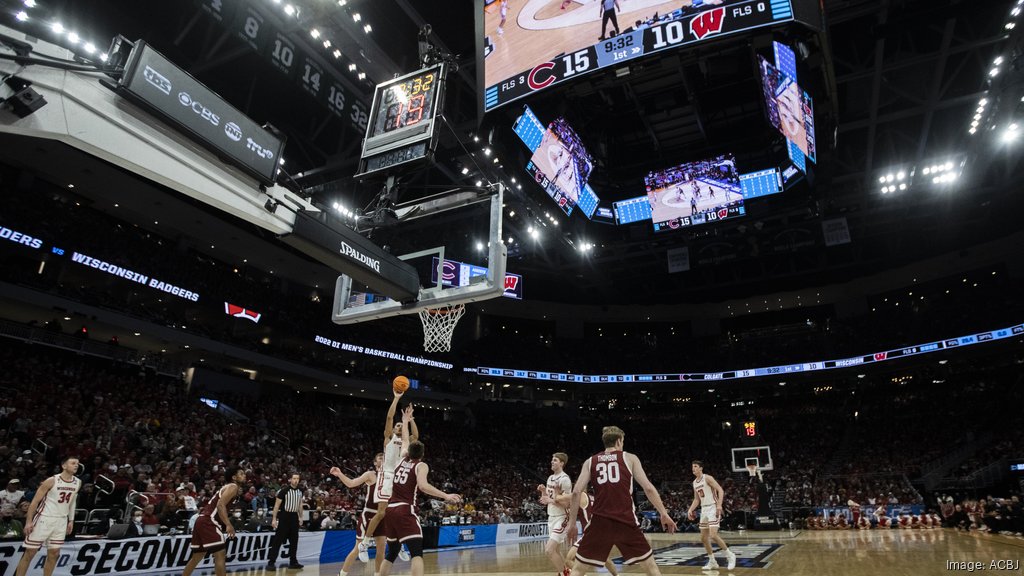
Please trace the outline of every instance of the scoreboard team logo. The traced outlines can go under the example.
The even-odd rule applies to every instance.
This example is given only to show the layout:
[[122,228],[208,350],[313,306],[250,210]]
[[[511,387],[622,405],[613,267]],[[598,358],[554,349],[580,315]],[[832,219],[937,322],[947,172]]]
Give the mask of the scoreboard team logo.
[[720,7],[701,13],[690,20],[690,29],[693,35],[699,40],[711,34],[721,33],[725,17],[725,9]]
[[[699,542],[685,542],[656,550],[654,555],[656,562],[659,566],[676,566],[701,567],[708,561],[703,545]],[[770,557],[780,549],[782,545],[774,544],[748,543],[750,544],[734,545],[728,547],[737,555],[737,568],[768,568],[771,564]],[[624,559],[616,557],[615,562],[619,563]]]

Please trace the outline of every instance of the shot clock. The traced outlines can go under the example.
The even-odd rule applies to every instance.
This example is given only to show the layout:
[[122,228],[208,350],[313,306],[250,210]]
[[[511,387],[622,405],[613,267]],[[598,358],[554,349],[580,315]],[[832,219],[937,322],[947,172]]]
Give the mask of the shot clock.
[[427,159],[433,152],[436,142],[438,115],[443,99],[445,72],[445,64],[438,64],[378,85],[375,91],[361,157],[358,177],[362,177],[394,171],[401,166]]

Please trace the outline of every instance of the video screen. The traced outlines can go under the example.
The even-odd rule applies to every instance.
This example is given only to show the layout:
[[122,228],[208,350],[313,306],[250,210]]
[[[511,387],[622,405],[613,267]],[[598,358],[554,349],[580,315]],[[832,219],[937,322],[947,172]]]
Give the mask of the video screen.
[[[816,163],[816,149],[813,114],[813,103],[809,95],[801,89],[796,82],[762,57],[758,56],[762,82],[762,86],[769,122],[805,157]],[[799,155],[792,149],[791,156],[798,156],[793,160],[797,165],[801,165]]]
[[[552,186],[556,187],[571,206],[577,205],[584,191],[593,167],[593,159],[583,146],[577,134],[566,122],[564,118],[559,117],[549,125],[539,145],[530,160],[530,164],[534,167],[531,171],[536,178],[538,172],[543,175]],[[556,198],[560,206],[565,208],[565,204]],[[543,185],[548,186],[538,180]]]
[[733,154],[726,154],[709,159],[682,164],[668,169],[648,173],[645,180],[648,201],[651,208],[651,216],[656,232],[726,219],[744,215],[742,189]]
[[478,4],[483,22],[484,109],[489,110],[553,85],[608,66],[615,66],[656,52],[680,47],[756,28],[794,20],[793,0],[776,0],[758,3],[746,0],[484,0]]

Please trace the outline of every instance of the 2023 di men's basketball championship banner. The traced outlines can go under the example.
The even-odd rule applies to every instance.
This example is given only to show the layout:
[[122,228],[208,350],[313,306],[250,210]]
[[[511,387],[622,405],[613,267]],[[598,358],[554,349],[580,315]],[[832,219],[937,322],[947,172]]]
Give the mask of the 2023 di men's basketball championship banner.
[[607,66],[619,65],[655,52],[692,44],[765,26],[797,21],[818,26],[817,2],[810,0],[482,0],[483,35],[484,109],[489,110],[555,84]]

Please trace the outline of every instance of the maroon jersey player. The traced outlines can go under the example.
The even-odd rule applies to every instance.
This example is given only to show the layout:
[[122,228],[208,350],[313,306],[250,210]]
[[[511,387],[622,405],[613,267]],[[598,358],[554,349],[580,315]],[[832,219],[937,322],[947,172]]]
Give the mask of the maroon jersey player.
[[568,541],[574,541],[576,534],[576,522],[582,494],[593,479],[595,496],[592,506],[592,519],[580,542],[571,576],[583,576],[590,568],[603,566],[613,546],[617,547],[628,565],[639,563],[649,576],[660,576],[661,572],[655,562],[650,544],[644,536],[637,521],[632,493],[634,478],[641,487],[660,515],[662,525],[666,532],[675,533],[676,524],[669,515],[657,490],[647,477],[639,460],[635,455],[623,451],[624,432],[616,426],[607,426],[602,431],[602,441],[606,449],[587,459],[584,463],[579,477],[574,487],[569,520],[570,531]]
[[411,576],[423,576],[424,571],[422,531],[416,511],[416,495],[418,491],[433,497],[455,503],[462,501],[458,494],[448,494],[432,486],[428,480],[429,466],[422,460],[425,448],[422,442],[409,440],[409,432],[413,418],[413,410],[411,405],[406,407],[402,415],[403,425],[402,430],[403,458],[395,469],[391,496],[388,502],[388,511],[384,519],[385,533],[387,540],[387,548],[379,576],[388,576],[403,544],[407,546],[411,555]]
[[373,534],[367,534],[368,525],[373,517],[377,512],[379,502],[376,497],[376,484],[384,462],[384,453],[378,453],[374,460],[374,469],[368,470],[356,478],[350,478],[342,472],[340,468],[334,466],[330,470],[330,474],[338,478],[347,488],[354,489],[362,486],[366,487],[365,501],[362,512],[358,516],[356,531],[356,542],[353,548],[345,559],[339,576],[347,576],[354,562],[358,557],[359,543],[363,541],[365,536],[370,536],[375,540],[378,553],[375,557],[375,574],[379,573],[383,562],[383,554],[379,552],[384,550],[385,542],[383,524],[378,524]]
[[200,512],[194,526],[191,543],[192,555],[181,576],[190,576],[207,554],[213,554],[216,576],[226,576],[226,556],[227,540],[235,538],[235,530],[230,522],[227,507],[241,492],[240,485],[246,481],[246,473],[244,469],[236,468],[228,483],[221,487],[206,503]]

